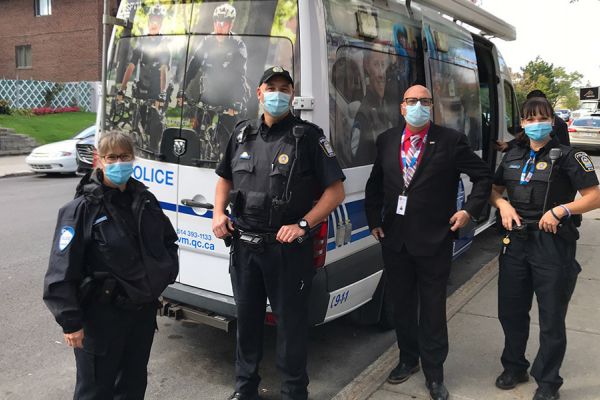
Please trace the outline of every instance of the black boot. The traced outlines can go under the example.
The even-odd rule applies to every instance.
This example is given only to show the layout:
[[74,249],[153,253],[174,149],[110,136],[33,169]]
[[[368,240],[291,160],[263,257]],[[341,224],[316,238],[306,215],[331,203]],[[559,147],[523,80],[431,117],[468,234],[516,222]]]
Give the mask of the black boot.
[[499,377],[495,380],[495,386],[503,390],[507,390],[515,388],[518,384],[528,382],[529,380],[529,374],[525,371],[518,372],[506,370],[505,369]]
[[418,363],[416,365],[410,366],[405,363],[399,363],[390,373],[386,381],[391,384],[399,384],[404,382],[410,378],[410,376],[414,374],[420,370],[420,367]]
[[426,381],[426,385],[429,390],[430,394],[432,400],[448,400],[449,396],[449,392],[444,385],[443,382],[437,381]]
[[535,393],[533,397],[533,400],[558,400],[560,397],[558,390],[555,391],[550,389],[544,388],[538,388]]

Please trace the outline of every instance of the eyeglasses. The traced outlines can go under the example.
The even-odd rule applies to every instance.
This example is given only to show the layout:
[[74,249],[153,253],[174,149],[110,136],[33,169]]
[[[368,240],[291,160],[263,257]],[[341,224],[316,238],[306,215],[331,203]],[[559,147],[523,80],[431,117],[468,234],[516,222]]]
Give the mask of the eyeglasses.
[[115,154],[110,154],[103,156],[101,156],[102,159],[109,163],[114,163],[120,160],[123,162],[128,162],[133,160],[133,155],[130,153],[124,153],[119,155]]
[[405,98],[404,101],[407,105],[413,106],[417,104],[418,101],[423,106],[430,106],[434,103],[432,98],[416,98],[410,97],[412,98]]

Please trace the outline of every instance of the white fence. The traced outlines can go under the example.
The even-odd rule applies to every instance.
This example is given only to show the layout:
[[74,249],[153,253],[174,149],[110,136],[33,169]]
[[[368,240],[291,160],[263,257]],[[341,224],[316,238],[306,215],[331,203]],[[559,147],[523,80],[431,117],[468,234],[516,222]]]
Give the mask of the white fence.
[[47,81],[25,80],[16,80],[0,79],[0,99],[9,100],[11,104],[11,108],[32,108],[44,106],[45,101],[44,97],[47,91],[56,88],[56,94],[51,104],[52,107],[65,107],[74,105],[78,106],[84,111],[96,112],[98,100],[98,82],[72,82],[58,83]]

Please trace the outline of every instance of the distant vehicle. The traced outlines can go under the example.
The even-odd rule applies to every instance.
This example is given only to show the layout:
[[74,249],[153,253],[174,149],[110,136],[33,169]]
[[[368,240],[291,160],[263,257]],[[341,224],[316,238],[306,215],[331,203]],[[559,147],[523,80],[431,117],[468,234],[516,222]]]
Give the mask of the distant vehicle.
[[571,111],[567,109],[557,109],[556,111],[555,109],[555,114],[561,118],[565,121],[569,121],[569,120],[571,116]]
[[78,174],[82,175],[93,169],[94,159],[96,153],[95,142],[95,137],[91,137],[78,142],[76,145],[77,175]]
[[595,87],[581,88],[579,97],[581,102],[580,108],[572,112],[572,117],[575,119],[580,118],[594,114],[600,112],[600,87]]
[[587,148],[600,149],[600,114],[594,114],[589,116],[580,118],[574,120],[568,129],[570,138],[570,142],[573,147],[580,148]]
[[94,141],[96,130],[96,126],[91,126],[80,132],[71,139],[61,141],[37,147],[31,153],[26,159],[26,162],[33,172],[51,174],[55,173],[75,173],[77,169],[76,154],[76,144],[80,141],[86,139],[90,139]]

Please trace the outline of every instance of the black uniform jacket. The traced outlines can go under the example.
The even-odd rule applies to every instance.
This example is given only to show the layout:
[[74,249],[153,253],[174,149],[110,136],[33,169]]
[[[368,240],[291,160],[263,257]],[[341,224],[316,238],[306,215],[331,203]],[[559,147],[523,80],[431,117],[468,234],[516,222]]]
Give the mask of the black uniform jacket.
[[[294,170],[294,179],[290,181],[291,200],[283,214],[282,225],[295,223],[313,208],[314,201],[319,199],[325,189],[338,181],[344,181],[345,177],[338,163],[335,153],[319,127],[289,113],[286,117],[269,127],[264,122],[264,117],[251,121],[242,121],[236,127],[230,139],[224,157],[217,167],[216,171],[217,175],[232,182],[234,190],[266,192],[265,188],[273,189],[274,178],[281,174],[285,185],[291,169],[295,146],[292,133],[295,126],[304,127],[303,135],[298,144],[298,160]],[[247,200],[246,214],[242,215],[236,220],[236,224],[243,229],[257,232],[270,231],[276,232],[280,227],[268,227],[250,214],[250,208],[255,208],[257,214],[268,213],[269,205],[265,206],[263,201],[251,206]],[[246,151],[249,140],[245,143],[239,143],[237,138],[246,127],[255,136],[253,148]],[[243,182],[245,187],[236,187],[236,181]],[[273,150],[273,154],[265,154],[269,147]],[[275,192],[269,192],[268,197],[274,196]],[[236,179],[235,174],[243,179]]]
[[[578,191],[598,185],[598,181],[594,166],[590,157],[585,152],[560,144],[556,137],[550,140],[544,147],[537,152],[535,162],[535,167],[529,183],[521,185],[520,180],[523,169],[530,156],[531,149],[527,141],[516,143],[504,156],[496,172],[494,180],[494,185],[506,187],[509,200],[520,216],[527,221],[537,221],[542,217],[545,200],[546,200],[546,211],[559,205],[573,202]],[[549,157],[550,149],[559,148],[562,156],[553,165]],[[568,227],[568,223],[563,223],[563,227]],[[578,234],[574,232],[577,239]]]
[[412,255],[422,256],[434,254],[449,236],[450,232],[449,220],[456,211],[458,185],[460,173],[467,173],[473,183],[472,191],[463,208],[474,218],[478,217],[488,200],[491,191],[492,175],[489,167],[471,149],[465,135],[454,130],[431,124],[428,133],[423,154],[411,182],[406,190],[407,202],[405,215],[396,214],[398,199],[405,189],[400,160],[401,135],[404,129],[404,123],[381,134],[377,139],[377,155],[365,191],[365,205],[369,228],[382,227],[386,236],[381,245],[394,247],[398,249],[404,244]]
[[173,283],[178,273],[178,238],[169,220],[162,211],[158,202],[143,184],[133,179],[128,180],[126,192],[131,196],[131,213],[125,218],[117,209],[112,199],[120,193],[101,184],[103,172],[94,170],[83,178],[77,189],[76,197],[60,209],[50,255],[48,270],[45,276],[43,299],[59,324],[67,334],[82,329],[83,309],[80,300],[79,287],[85,278],[100,273],[108,274],[118,282],[120,292],[134,304],[145,304],[156,300],[169,283]]

